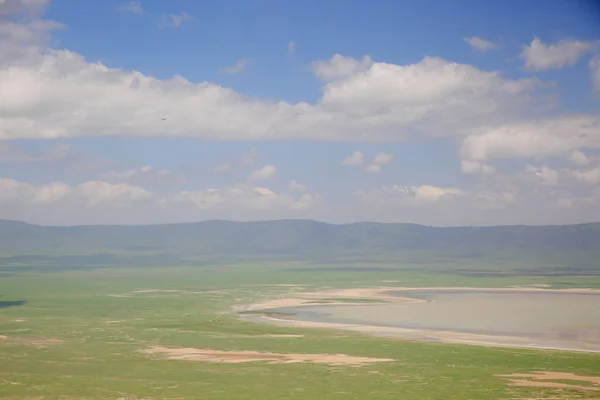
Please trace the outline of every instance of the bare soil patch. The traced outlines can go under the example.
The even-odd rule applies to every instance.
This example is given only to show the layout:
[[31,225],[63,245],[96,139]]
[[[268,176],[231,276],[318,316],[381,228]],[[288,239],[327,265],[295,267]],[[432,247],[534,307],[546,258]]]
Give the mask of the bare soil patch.
[[[361,302],[361,300],[377,300],[383,302],[423,302],[423,300],[389,295],[387,291],[394,289],[389,287],[378,287],[374,288],[358,288],[336,289],[327,290],[312,292],[296,292],[284,295],[278,298],[273,298],[254,304],[235,307],[234,311],[243,311],[266,310],[280,308],[293,308],[307,306],[313,306],[320,302],[330,306],[339,305],[352,305],[357,303],[366,304]],[[357,300],[356,303],[351,300]]]
[[265,353],[253,351],[225,351],[205,349],[153,347],[143,352],[150,354],[159,354],[168,359],[223,363],[241,363],[261,361],[272,364],[287,363],[320,363],[332,365],[357,365],[381,362],[385,362],[396,361],[392,359],[373,358],[349,356],[342,354],[295,354],[273,353]]
[[221,334],[219,335],[213,335],[213,337],[226,338],[301,338],[305,336],[301,334],[260,334],[256,335],[246,334]]
[[[523,374],[515,373],[511,374],[497,375],[498,376],[509,379],[509,385],[514,386],[550,388],[563,389],[569,389],[583,391],[600,391],[600,377],[592,376],[584,376],[563,372],[546,372],[536,372],[528,374]],[[593,385],[580,385],[561,382],[552,382],[555,381],[570,381],[591,383]]]

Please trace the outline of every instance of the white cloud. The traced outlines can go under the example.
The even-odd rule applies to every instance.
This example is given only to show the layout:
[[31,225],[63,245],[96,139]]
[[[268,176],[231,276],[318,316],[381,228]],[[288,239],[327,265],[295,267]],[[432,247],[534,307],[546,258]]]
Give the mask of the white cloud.
[[382,167],[380,165],[376,164],[370,164],[366,169],[367,172],[374,173],[378,173],[382,171]]
[[576,150],[571,153],[570,157],[570,161],[575,164],[580,166],[584,166],[590,163],[590,161],[588,157],[582,152],[578,150]]
[[31,201],[33,203],[48,203],[58,201],[66,196],[71,193],[72,189],[71,187],[63,183],[59,182],[54,182],[47,185],[38,186],[33,189],[33,193]]
[[382,187],[382,193],[386,195],[402,198],[415,205],[420,205],[432,202],[436,202],[445,199],[460,196],[464,196],[467,194],[463,190],[456,188],[444,188],[430,185],[414,186],[393,185],[393,186]]
[[80,205],[91,206],[95,206],[101,204],[107,204],[118,205],[124,202],[149,198],[151,194],[143,188],[124,184],[118,184],[114,185],[103,181],[91,181],[85,182],[75,187],[72,187],[61,182],[54,182],[44,185],[38,186],[9,179],[0,178],[0,204],[8,202],[13,202],[19,204],[41,204],[57,202],[64,199],[69,198],[74,201],[81,200]]
[[568,155],[572,152],[585,147],[600,148],[600,116],[582,115],[572,115],[511,124],[500,125],[485,129],[466,137],[463,142],[460,152],[463,159],[482,162],[502,158],[526,158]]
[[257,220],[301,217],[336,222],[349,222],[369,220],[387,222],[409,222],[438,225],[545,224],[584,222],[600,218],[600,194],[597,183],[570,187],[544,184],[547,175],[542,167],[532,167],[531,173],[524,171],[503,184],[497,180],[484,180],[481,186],[468,191],[459,188],[431,185],[393,185],[359,192],[358,196],[340,204],[327,202],[317,193],[301,193],[294,195],[265,187],[246,184],[235,184],[222,187],[165,192],[152,192],[139,186],[98,181],[88,181],[74,186],[59,182],[37,185],[0,178],[0,218],[23,219],[37,223],[64,224],[113,224],[183,222],[217,218],[239,220]]
[[365,159],[365,158],[363,153],[359,151],[354,151],[351,155],[347,156],[342,162],[342,165],[347,166],[358,166],[363,164]]
[[428,137],[463,135],[475,127],[513,120],[536,112],[532,97],[539,86],[536,79],[509,80],[494,72],[481,71],[471,66],[428,57],[417,63],[404,66],[371,61],[368,57],[358,60],[338,55],[329,60],[317,62],[313,67],[318,75],[329,80],[323,87],[321,99],[314,104],[265,101],[244,96],[230,89],[206,82],[193,83],[179,76],[163,81],[138,72],[109,68],[100,63],[90,63],[78,54],[65,50],[46,50],[38,46],[25,46],[17,39],[0,40],[0,48],[18,49],[1,59],[11,60],[0,71],[0,96],[4,101],[0,116],[0,139],[37,138],[45,139],[82,136],[113,136],[126,134],[135,137],[192,137],[208,140],[281,140],[296,139],[338,141],[399,141],[417,136]]
[[558,185],[559,181],[559,172],[551,167],[543,165],[543,166],[526,165],[524,173],[536,177],[542,185],[554,186]]
[[594,185],[600,183],[600,166],[595,166],[597,167],[585,170],[576,170],[571,172],[574,177],[578,180]]
[[159,26],[160,28],[166,27],[179,28],[183,22],[187,21],[191,19],[191,15],[182,11],[181,13],[177,14],[162,14],[161,19]]
[[108,203],[117,206],[124,206],[130,204],[131,201],[147,199],[152,196],[150,192],[140,187],[127,184],[111,184],[107,182],[99,181],[91,181],[80,184],[75,190],[78,194],[85,198],[87,206],[95,206],[99,204]]
[[[481,214],[482,220],[500,222],[522,220],[532,221],[532,215],[554,221],[599,215],[583,208],[581,199],[597,197],[589,191],[595,185],[596,149],[600,149],[600,115],[559,113],[555,88],[535,78],[519,79],[434,57],[426,57],[412,64],[399,65],[374,60],[367,56],[355,58],[338,55],[311,64],[315,76],[321,80],[321,97],[313,102],[266,101],[208,82],[191,82],[182,77],[160,79],[134,71],[113,68],[87,60],[75,52],[47,48],[52,31],[61,27],[59,23],[39,19],[47,1],[13,0],[0,6],[0,12],[10,18],[0,18],[0,140],[69,138],[89,136],[186,137],[205,140],[258,142],[262,141],[305,140],[329,142],[392,142],[453,137],[461,144],[461,171],[489,175],[470,190],[440,186],[389,186],[382,190],[365,192],[365,198],[378,197],[390,200],[381,210],[389,220],[400,218],[432,218],[443,211],[449,220],[470,221],[469,207],[488,207],[490,214]],[[41,199],[35,205],[87,203],[85,192],[124,193],[95,205],[128,204],[137,196],[136,208],[155,218],[150,204],[162,198],[170,214],[189,219],[178,207],[168,208],[178,193],[151,193],[136,184],[150,181],[137,178],[159,172],[139,169],[115,170],[104,176],[93,175],[99,181],[90,186],[50,184],[46,187],[5,181],[6,189],[0,197],[25,193],[26,205],[34,198]],[[317,194],[298,192],[299,198],[265,188],[232,186],[218,189],[188,190],[186,196],[196,198],[244,198],[246,192],[250,204],[275,198],[286,206],[269,208],[278,210],[303,209],[302,204],[314,204],[324,218],[347,212],[347,218],[376,218],[379,207],[366,207],[343,211],[340,207],[322,208]],[[524,52],[530,69],[545,69],[571,65],[593,48],[593,43],[568,41],[547,45],[537,39]],[[14,152],[12,142],[0,144],[0,159],[11,163],[74,159],[75,150],[65,147],[46,152]],[[255,149],[248,154],[223,161],[215,170],[253,168],[262,166]],[[512,177],[493,169],[494,160],[520,158],[531,166]],[[370,163],[361,152],[354,153],[343,165],[359,165],[374,173],[387,164],[377,157]],[[571,199],[570,214],[544,213],[545,207],[556,207],[558,199]],[[166,25],[177,27],[187,18],[165,16]],[[573,163],[569,171],[554,163],[556,156]],[[594,58],[588,65],[594,77],[600,63]],[[76,159],[81,168],[92,160],[81,154]],[[258,177],[270,175],[266,166],[254,172]],[[240,214],[244,218],[268,214]],[[109,217],[98,212],[94,218]],[[57,201],[42,200],[61,196]]]
[[24,15],[29,16],[33,16],[41,14],[49,4],[49,0],[5,0],[0,2],[0,15],[13,15],[20,16]]
[[484,210],[501,209],[505,208],[515,202],[517,197],[515,193],[507,191],[495,191],[484,190],[477,192],[474,196],[474,204],[479,208]]
[[295,180],[293,180],[289,182],[288,186],[288,190],[292,192],[302,192],[307,190],[307,187],[304,185],[300,183]]
[[123,170],[115,170],[99,175],[101,180],[109,182],[126,182],[140,184],[146,184],[164,181],[173,181],[177,180],[180,181],[184,178],[167,169],[163,168],[156,168],[149,166],[143,166],[139,168]]
[[266,165],[262,167],[261,168],[254,171],[249,175],[249,179],[254,180],[267,180],[271,179],[276,175],[276,171],[277,171],[276,167],[272,165]]
[[137,14],[143,14],[144,12],[143,8],[139,0],[132,0],[120,6],[120,10],[126,11]]
[[378,153],[374,158],[373,160],[373,164],[378,165],[384,165],[388,164],[392,162],[394,158],[394,155],[390,153]]
[[482,52],[485,52],[494,49],[496,46],[496,44],[492,42],[483,39],[475,36],[471,37],[465,37],[464,39],[466,43],[467,43],[473,48]]
[[214,167],[213,171],[217,173],[221,173],[228,172],[232,169],[232,165],[228,162],[227,161],[223,161],[216,166]]
[[46,185],[37,186],[27,183],[20,182],[10,179],[0,178],[0,204],[12,201],[19,203],[48,203],[60,200],[71,192],[71,188],[64,184],[57,182],[53,182]]
[[340,54],[336,54],[329,60],[316,61],[312,63],[311,67],[316,76],[321,80],[328,81],[347,78],[358,74],[367,72],[373,64],[373,62],[369,56],[364,56],[361,60],[357,60],[351,57],[344,56]]
[[315,194],[306,194],[297,199],[291,195],[284,193],[279,193],[267,188],[242,185],[235,185],[223,188],[217,188],[194,191],[182,191],[171,198],[162,200],[164,205],[188,203],[201,210],[211,210],[215,211],[224,210],[260,211],[293,210],[305,210],[313,206],[318,203],[320,196]]
[[289,206],[291,210],[299,211],[306,210],[310,209],[314,207],[322,201],[322,197],[320,195],[310,194],[303,194],[300,198],[292,202],[290,206]]
[[374,158],[371,164],[367,167],[366,172],[377,173],[382,171],[382,166],[390,163],[394,160],[394,155],[390,153],[378,153]]
[[480,162],[468,160],[461,160],[461,169],[462,173],[467,174],[493,174],[495,171],[494,167]]
[[250,63],[251,59],[247,58],[242,58],[237,61],[233,66],[221,68],[219,71],[226,74],[234,75],[239,74],[245,71]]
[[600,91],[600,56],[597,56],[592,58],[589,62],[589,67],[591,75],[592,85],[593,89],[597,91]]
[[562,40],[552,44],[545,44],[536,36],[530,44],[524,46],[520,56],[525,62],[525,69],[541,71],[551,69],[556,69],[575,65],[582,56],[591,51],[599,45],[596,43],[587,41],[571,40]]
[[295,53],[296,47],[296,45],[294,41],[290,41],[289,40],[287,49],[289,54],[291,54]]

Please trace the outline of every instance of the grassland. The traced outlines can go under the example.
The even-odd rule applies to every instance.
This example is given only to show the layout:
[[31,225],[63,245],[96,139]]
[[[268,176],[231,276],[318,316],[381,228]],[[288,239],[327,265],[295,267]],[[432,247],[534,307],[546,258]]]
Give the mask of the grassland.
[[[582,376],[600,376],[600,355],[550,351],[477,347],[385,339],[338,331],[298,329],[243,322],[230,312],[230,307],[297,290],[293,287],[268,285],[303,285],[307,288],[329,287],[357,287],[370,285],[499,287],[512,285],[549,284],[555,287],[600,287],[600,276],[559,276],[519,275],[507,266],[502,276],[469,273],[469,269],[492,270],[498,266],[473,265],[440,272],[425,267],[421,270],[388,262],[364,268],[350,262],[327,265],[270,262],[209,265],[191,267],[175,266],[123,268],[59,268],[38,270],[10,265],[0,269],[0,350],[0,398],[4,400],[147,399],[445,399],[597,399],[600,395],[594,383],[568,381],[561,374],[547,382],[579,385],[585,389],[509,386],[510,379],[498,375],[544,371],[570,373]],[[154,346],[173,348],[183,347],[229,351],[255,351],[283,354],[344,354],[352,356],[391,359],[395,361],[358,365],[332,365],[316,363],[287,364],[262,362],[228,363],[168,360],[142,352]]]

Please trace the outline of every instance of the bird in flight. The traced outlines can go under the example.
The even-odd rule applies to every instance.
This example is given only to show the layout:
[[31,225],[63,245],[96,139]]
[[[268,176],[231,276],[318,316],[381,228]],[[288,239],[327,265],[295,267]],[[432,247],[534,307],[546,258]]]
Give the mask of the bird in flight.
[[164,118],[162,118],[163,121],[167,119],[165,116]]

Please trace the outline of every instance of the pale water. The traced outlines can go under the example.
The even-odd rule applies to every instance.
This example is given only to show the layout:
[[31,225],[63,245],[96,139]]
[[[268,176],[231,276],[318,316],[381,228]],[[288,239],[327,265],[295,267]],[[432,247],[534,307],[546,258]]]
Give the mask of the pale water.
[[279,311],[293,313],[296,320],[353,324],[413,329],[426,334],[422,337],[436,338],[432,333],[443,331],[494,336],[496,344],[512,337],[514,343],[542,347],[600,351],[600,294],[548,293],[512,291],[508,292],[444,290],[440,291],[424,290],[422,291],[396,291],[391,293],[399,296],[423,299],[428,302],[416,303],[367,304],[335,306],[321,305],[317,306],[283,309]]

